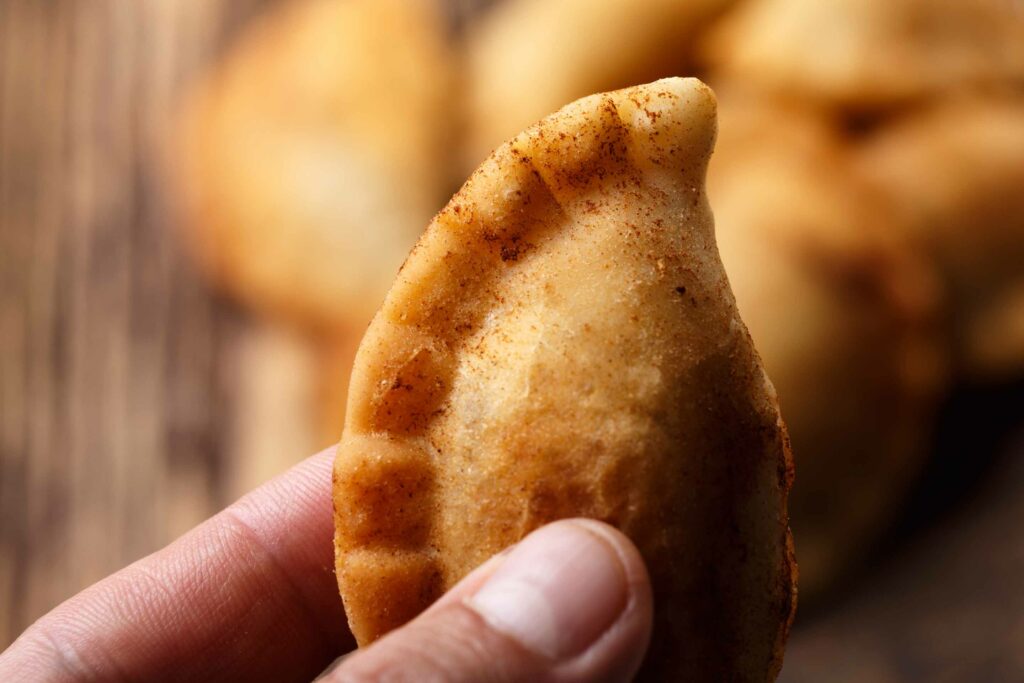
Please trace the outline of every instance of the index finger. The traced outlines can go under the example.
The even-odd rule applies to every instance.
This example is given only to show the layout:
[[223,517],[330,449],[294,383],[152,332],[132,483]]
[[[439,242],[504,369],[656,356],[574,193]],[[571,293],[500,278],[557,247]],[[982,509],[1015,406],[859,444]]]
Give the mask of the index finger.
[[0,658],[0,680],[185,679],[310,680],[341,653],[353,647],[333,573],[331,481],[333,447],[309,459],[246,496],[167,547],[127,567],[63,603],[30,627]]

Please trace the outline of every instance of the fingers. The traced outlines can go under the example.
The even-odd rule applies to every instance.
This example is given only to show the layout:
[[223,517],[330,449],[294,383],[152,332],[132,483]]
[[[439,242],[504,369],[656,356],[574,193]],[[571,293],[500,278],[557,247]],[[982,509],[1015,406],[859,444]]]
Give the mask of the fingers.
[[620,533],[607,525],[587,520],[557,522],[531,534],[508,553],[497,556],[473,573],[416,620],[349,658],[329,676],[328,681],[560,681],[629,681],[638,669],[650,638],[652,602],[647,572],[635,547]]
[[333,448],[307,460],[244,498],[166,548],[143,559],[65,602],[32,626],[0,658],[0,680],[78,681],[83,680],[310,680],[351,643],[334,577],[332,549],[331,477]]

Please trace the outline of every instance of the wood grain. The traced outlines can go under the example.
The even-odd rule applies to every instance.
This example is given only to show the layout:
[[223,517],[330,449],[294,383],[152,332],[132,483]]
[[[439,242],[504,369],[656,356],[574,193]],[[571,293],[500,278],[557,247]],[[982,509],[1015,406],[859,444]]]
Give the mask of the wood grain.
[[227,502],[232,394],[239,368],[228,361],[251,326],[208,292],[181,251],[173,223],[174,201],[166,192],[159,164],[179,90],[258,6],[256,1],[148,0],[139,2],[3,0],[0,4],[0,647],[7,645],[29,622],[81,587],[159,547]]

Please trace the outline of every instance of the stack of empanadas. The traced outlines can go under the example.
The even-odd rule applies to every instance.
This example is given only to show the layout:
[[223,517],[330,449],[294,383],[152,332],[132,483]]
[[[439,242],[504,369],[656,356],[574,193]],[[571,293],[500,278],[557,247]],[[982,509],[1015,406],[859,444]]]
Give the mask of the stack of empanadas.
[[[795,534],[803,555],[804,595],[812,599],[846,567],[855,566],[897,513],[924,461],[931,411],[943,394],[943,356],[954,359],[952,378],[996,380],[1024,376],[1020,282],[1024,274],[1022,213],[1018,193],[1024,161],[1020,151],[1023,119],[1012,92],[1024,86],[1024,17],[1012,3],[943,1],[747,0],[706,34],[702,50],[713,84],[732,84],[762,103],[762,109],[741,101],[743,126],[732,132],[727,115],[723,115],[721,148],[728,149],[732,134],[748,152],[757,136],[774,149],[761,172],[744,169],[748,182],[733,189],[731,202],[746,204],[746,214],[730,219],[724,195],[718,232],[723,240],[723,258],[768,369],[779,387],[781,406],[791,427],[799,473],[792,503]],[[842,260],[823,252],[803,257],[804,263],[825,276],[773,301],[767,295],[781,279],[777,269],[758,268],[749,245],[744,258],[734,260],[725,242],[733,226],[742,234],[784,220],[814,243],[827,238],[825,225],[848,223],[867,245],[883,234],[902,258],[878,260],[850,280]],[[778,185],[779,165],[799,160],[793,137],[818,147],[822,128],[829,129],[831,164],[822,159],[807,165],[796,192],[773,192],[778,209],[768,217],[757,210],[760,184]],[[831,299],[831,305],[787,320],[809,337],[784,340],[769,319],[785,320],[810,297]],[[794,136],[780,137],[777,117],[765,115],[763,108],[796,107],[807,113]],[[908,292],[913,281],[920,283],[918,297],[879,295],[881,278]],[[720,169],[713,161],[710,195],[715,202],[716,169],[723,178],[737,173],[724,157]],[[765,263],[775,263],[794,245],[764,246]],[[809,381],[815,357],[826,362],[828,381]],[[822,208],[816,228],[808,223],[800,207],[816,204]],[[850,300],[859,300],[867,317],[859,317]],[[817,349],[816,353],[797,352],[801,344]],[[927,289],[937,294],[929,305]]]

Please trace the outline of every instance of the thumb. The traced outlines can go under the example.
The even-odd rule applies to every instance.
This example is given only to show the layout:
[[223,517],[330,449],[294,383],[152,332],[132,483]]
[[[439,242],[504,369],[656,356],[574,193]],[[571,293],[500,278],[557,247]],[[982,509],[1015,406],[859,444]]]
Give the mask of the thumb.
[[516,546],[485,563],[415,620],[345,660],[326,680],[331,681],[560,681],[629,681],[639,668],[649,640],[652,617],[652,601],[648,575],[637,550],[624,535],[604,523],[579,519],[557,522],[533,532]]

